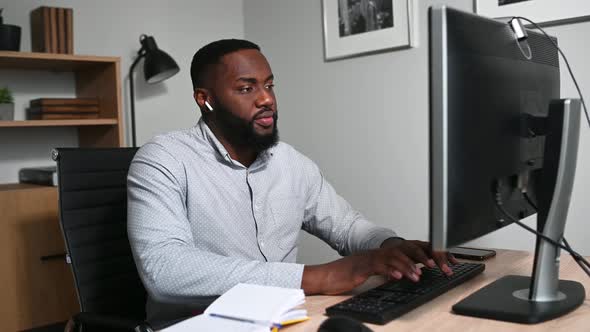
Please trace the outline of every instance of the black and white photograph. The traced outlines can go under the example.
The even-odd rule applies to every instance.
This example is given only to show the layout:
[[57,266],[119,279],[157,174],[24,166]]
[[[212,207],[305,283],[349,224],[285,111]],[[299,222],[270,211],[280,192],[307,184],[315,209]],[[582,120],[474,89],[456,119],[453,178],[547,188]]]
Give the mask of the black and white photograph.
[[529,1],[533,1],[531,0],[498,0],[498,5],[500,6],[512,4],[522,2]]
[[475,13],[479,15],[495,18],[518,16],[524,17],[542,26],[551,26],[567,24],[586,21],[590,21],[590,1],[586,0],[486,0],[474,0]]
[[393,4],[391,0],[338,0],[339,28],[339,35],[342,37],[394,27],[393,14]]
[[322,0],[324,36],[324,47],[326,60],[336,60],[356,56],[414,47],[418,45],[418,34],[415,25],[417,21],[415,16],[418,0]]

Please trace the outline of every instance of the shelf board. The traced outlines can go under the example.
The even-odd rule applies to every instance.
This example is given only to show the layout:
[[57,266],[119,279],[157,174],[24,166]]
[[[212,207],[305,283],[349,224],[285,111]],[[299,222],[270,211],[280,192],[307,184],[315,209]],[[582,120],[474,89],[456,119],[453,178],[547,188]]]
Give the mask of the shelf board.
[[119,57],[90,56],[82,55],[26,52],[0,51],[0,69],[27,69],[42,70],[65,71],[76,71],[98,66],[110,65],[119,62]]
[[35,120],[13,121],[0,121],[0,128],[21,127],[54,127],[77,126],[96,126],[113,125],[117,125],[118,121],[115,119],[78,119],[56,120]]

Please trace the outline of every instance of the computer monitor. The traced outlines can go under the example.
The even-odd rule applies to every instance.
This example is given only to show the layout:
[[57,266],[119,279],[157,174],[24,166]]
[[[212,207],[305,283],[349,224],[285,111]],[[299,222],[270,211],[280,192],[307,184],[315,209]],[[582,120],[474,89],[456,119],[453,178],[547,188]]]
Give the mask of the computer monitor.
[[[442,6],[434,6],[429,11],[430,45],[430,240],[434,250],[444,250],[477,238],[513,223],[512,217],[521,219],[538,212],[537,230],[557,242],[561,242],[574,178],[579,133],[580,105],[577,99],[560,100],[560,79],[558,52],[550,40],[542,34],[528,30],[528,40],[518,40],[509,24]],[[558,280],[559,250],[547,241],[537,239],[532,277],[506,276],[478,291],[454,306],[453,311],[459,314],[525,323],[534,323],[557,317],[574,309],[584,301],[585,291],[580,283]]]

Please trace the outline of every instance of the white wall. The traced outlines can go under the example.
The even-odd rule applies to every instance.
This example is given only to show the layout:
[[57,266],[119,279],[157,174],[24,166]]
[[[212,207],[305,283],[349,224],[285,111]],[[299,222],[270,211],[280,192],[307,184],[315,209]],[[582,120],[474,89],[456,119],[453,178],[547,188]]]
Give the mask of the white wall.
[[[21,51],[31,51],[29,12],[42,5],[74,8],[74,50],[76,54],[121,56],[121,72],[124,115],[128,114],[128,70],[140,45],[138,40],[141,33],[154,36],[159,47],[175,59],[181,70],[177,75],[157,85],[147,85],[143,79],[142,62],[136,69],[136,120],[138,144],[142,144],[158,133],[192,126],[200,116],[192,98],[192,87],[190,77],[190,62],[195,51],[210,41],[223,38],[244,38],[243,0],[173,0],[169,1],[147,0],[78,0],[74,1],[0,0],[0,8],[4,8],[4,23],[22,26]],[[17,181],[17,172],[21,167],[51,164],[49,157],[50,148],[56,146],[75,146],[77,142],[76,130],[72,128],[32,128],[18,129],[0,129],[0,183]],[[30,99],[41,97],[73,97],[75,86],[70,73],[31,72],[0,70],[0,87],[7,86],[15,91],[16,119],[25,119],[25,106]],[[130,128],[127,132],[127,141],[130,142]]]
[[[316,161],[341,195],[374,222],[395,229],[402,237],[427,240],[428,236],[428,59],[427,9],[431,4],[446,3],[467,11],[473,10],[473,0],[419,0],[420,47],[414,49],[383,53],[330,62],[323,61],[323,40],[321,0],[249,0],[244,3],[245,37],[260,44],[274,71],[280,116],[279,126],[282,138]],[[584,254],[590,254],[590,244],[583,239],[590,234],[585,226],[590,209],[583,199],[589,193],[590,175],[585,171],[590,164],[588,127],[584,123],[575,190],[566,234],[574,247]],[[580,84],[590,92],[590,50],[583,41],[590,32],[590,22],[548,29],[552,33],[557,35],[575,70]],[[479,240],[477,245],[501,248],[533,249],[533,237],[513,225],[503,230]],[[304,234],[299,259],[305,263],[319,263],[338,257],[335,252],[315,238]],[[576,96],[564,72],[562,86],[563,96]]]

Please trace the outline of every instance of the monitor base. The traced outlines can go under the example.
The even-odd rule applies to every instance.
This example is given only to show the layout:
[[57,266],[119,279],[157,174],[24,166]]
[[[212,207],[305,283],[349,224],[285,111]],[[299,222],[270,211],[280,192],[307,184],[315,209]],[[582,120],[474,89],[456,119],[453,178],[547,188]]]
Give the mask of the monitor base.
[[453,306],[453,312],[457,314],[482,318],[528,324],[538,323],[559,317],[572,311],[581,305],[585,298],[585,290],[581,283],[567,280],[559,280],[559,292],[566,296],[563,300],[548,302],[535,302],[518,298],[514,293],[530,287],[531,277],[510,275],[501,278],[472,294]]

